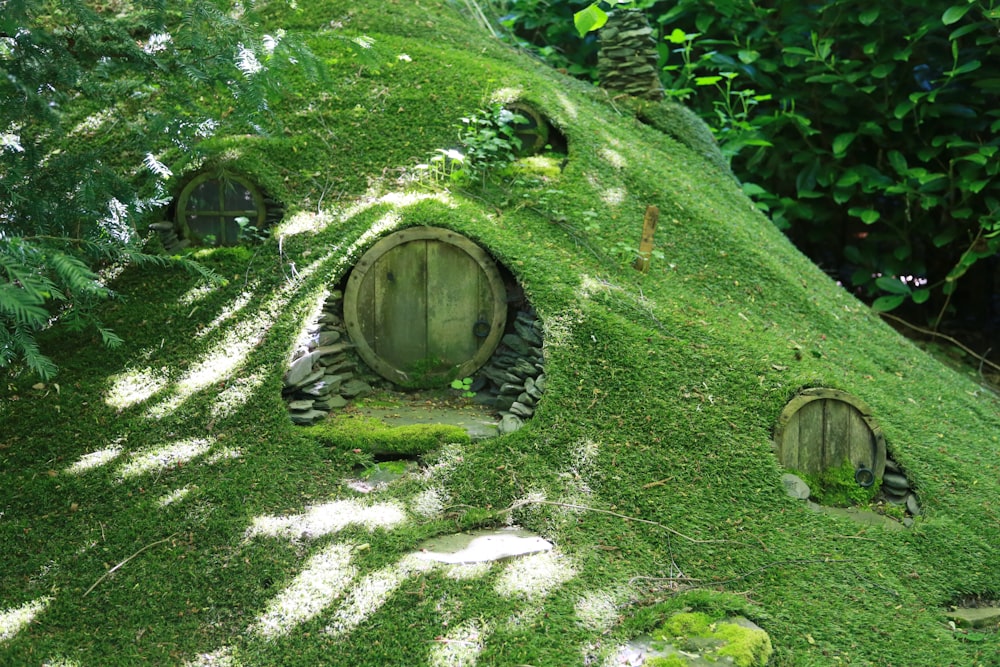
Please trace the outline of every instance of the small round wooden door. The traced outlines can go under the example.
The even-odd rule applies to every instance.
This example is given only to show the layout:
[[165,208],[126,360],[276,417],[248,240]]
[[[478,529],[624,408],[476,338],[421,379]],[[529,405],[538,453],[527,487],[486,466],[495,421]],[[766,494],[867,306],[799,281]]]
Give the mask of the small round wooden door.
[[774,435],[779,461],[785,468],[811,474],[818,474],[829,468],[837,468],[848,462],[856,469],[862,467],[869,469],[875,478],[881,478],[885,468],[886,452],[881,429],[874,424],[869,408],[858,399],[842,391],[826,388],[805,389],[789,402],[781,413]]
[[506,323],[506,289],[495,263],[484,250],[465,237],[450,230],[433,227],[412,227],[393,233],[382,239],[364,254],[352,271],[344,293],[345,324],[360,356],[371,368],[390,381],[408,387],[432,387],[470,375],[487,361],[500,342]]

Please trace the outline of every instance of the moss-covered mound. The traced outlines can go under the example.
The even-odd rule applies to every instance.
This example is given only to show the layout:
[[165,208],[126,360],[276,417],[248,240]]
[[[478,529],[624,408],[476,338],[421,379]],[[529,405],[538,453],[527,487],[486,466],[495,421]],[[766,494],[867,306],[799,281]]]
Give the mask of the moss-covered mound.
[[[117,280],[118,299],[102,315],[128,342],[111,352],[85,336],[48,341],[63,371],[56,383],[6,382],[0,412],[0,663],[30,665],[595,665],[633,635],[662,626],[669,614],[722,595],[726,614],[743,614],[768,631],[775,665],[990,665],[1000,652],[997,634],[954,631],[944,615],[952,600],[1000,595],[1000,401],[971,378],[946,369],[907,342],[797,252],[741,192],[699,135],[678,142],[684,114],[641,111],[553,72],[493,41],[456,2],[257,3],[258,22],[303,38],[331,69],[326,82],[289,81],[285,96],[270,107],[281,128],[261,137],[218,133],[182,155],[165,156],[181,185],[200,169],[221,167],[241,175],[285,207],[285,219],[262,245],[197,253],[229,283],[210,287],[185,274],[131,270]],[[366,497],[345,486],[346,462],[289,422],[281,378],[324,299],[379,236],[415,224],[445,227],[471,238],[507,269],[544,324],[546,390],[530,421],[513,434],[471,444],[447,444],[427,459],[427,468]],[[910,530],[889,531],[812,511],[784,493],[771,433],[785,403],[800,389],[817,385],[849,392],[871,406],[892,457],[919,495],[922,512]],[[421,178],[414,166],[456,145],[462,116],[515,98],[541,111],[567,142],[558,169],[495,171],[465,183]],[[554,551],[487,567],[430,568],[411,556],[422,540],[465,526],[514,521],[555,543]],[[631,269],[645,211],[652,204],[661,212],[649,273]],[[365,63],[350,40],[364,33],[375,41]]]

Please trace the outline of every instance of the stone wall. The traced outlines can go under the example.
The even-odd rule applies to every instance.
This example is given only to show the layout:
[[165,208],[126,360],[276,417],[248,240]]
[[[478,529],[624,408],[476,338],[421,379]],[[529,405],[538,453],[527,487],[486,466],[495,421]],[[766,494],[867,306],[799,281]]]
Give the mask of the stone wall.
[[342,316],[342,292],[336,290],[326,299],[319,319],[308,326],[308,344],[298,351],[285,374],[283,393],[293,422],[302,425],[310,425],[325,417],[332,411],[346,406],[351,399],[368,394],[372,391],[371,386],[356,375],[359,361],[353,351],[354,346],[348,338]]

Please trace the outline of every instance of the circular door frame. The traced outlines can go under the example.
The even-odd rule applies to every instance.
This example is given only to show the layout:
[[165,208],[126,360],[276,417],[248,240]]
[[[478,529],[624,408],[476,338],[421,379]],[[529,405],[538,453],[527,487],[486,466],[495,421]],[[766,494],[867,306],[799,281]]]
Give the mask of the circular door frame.
[[[356,350],[363,361],[384,378],[401,385],[412,386],[416,378],[382,359],[369,343],[363,331],[358,316],[358,294],[369,272],[375,265],[377,260],[396,247],[412,242],[433,240],[450,244],[462,250],[474,260],[486,276],[493,299],[494,306],[489,330],[475,355],[457,366],[447,375],[446,380],[468,377],[486,363],[500,343],[506,327],[507,306],[506,301],[506,287],[493,258],[482,248],[466,237],[447,228],[426,226],[405,228],[391,233],[378,241],[367,250],[351,271],[344,293],[344,323]],[[436,380],[443,377],[435,375]]]
[[881,479],[884,472],[887,454],[884,435],[880,426],[876,424],[872,416],[872,410],[866,403],[848,393],[837,389],[818,387],[803,389],[787,403],[780,414],[774,432],[773,441],[776,455],[781,463],[783,459],[783,446],[785,430],[794,415],[805,405],[817,400],[836,400],[847,404],[856,409],[872,434],[875,449],[872,470],[876,479]]

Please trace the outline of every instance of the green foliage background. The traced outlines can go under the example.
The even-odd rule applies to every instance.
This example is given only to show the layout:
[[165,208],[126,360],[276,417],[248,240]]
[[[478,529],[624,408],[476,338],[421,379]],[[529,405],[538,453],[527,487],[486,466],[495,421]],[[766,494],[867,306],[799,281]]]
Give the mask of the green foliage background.
[[[1000,246],[1000,197],[998,147],[1000,72],[999,10],[994,0],[870,3],[847,0],[760,3],[721,1],[548,2],[512,0],[497,8],[513,39],[571,73],[593,79],[599,30],[580,38],[569,16],[592,7],[643,10],[658,29],[663,83],[669,96],[682,99],[708,122],[747,192],[789,236],[830,274],[875,301],[874,306],[887,311],[909,302],[911,314],[936,328],[945,320],[975,320],[979,326],[997,326],[982,291],[997,292],[990,273]],[[965,312],[956,309],[952,294],[977,262],[979,276],[966,284]]]

